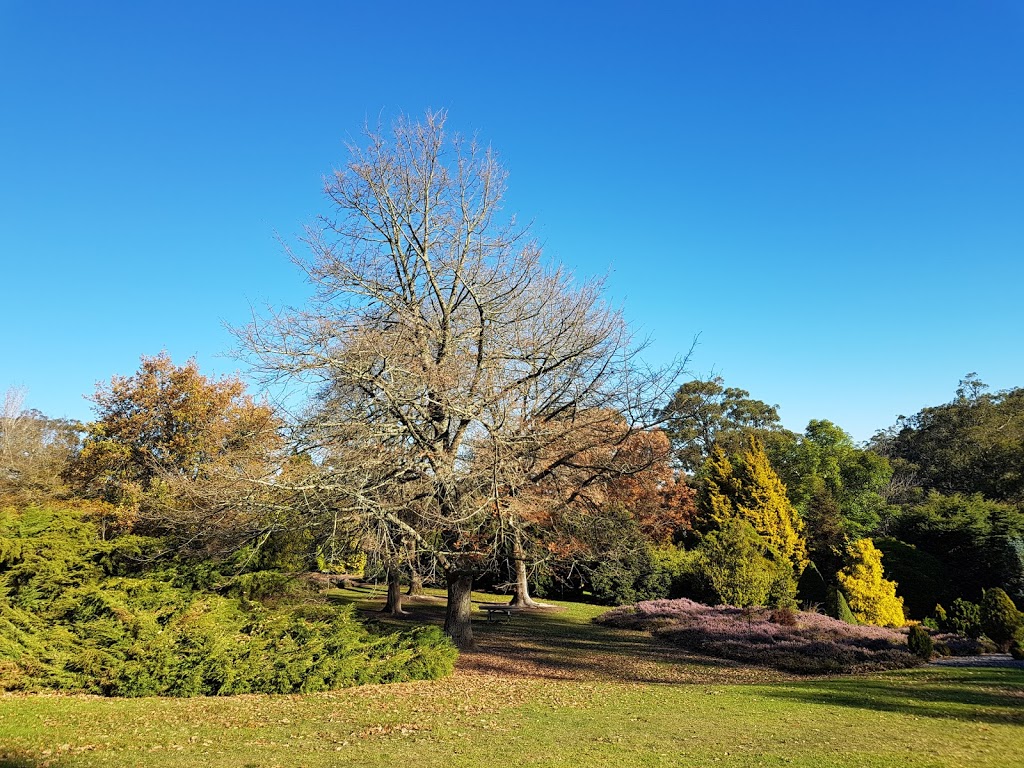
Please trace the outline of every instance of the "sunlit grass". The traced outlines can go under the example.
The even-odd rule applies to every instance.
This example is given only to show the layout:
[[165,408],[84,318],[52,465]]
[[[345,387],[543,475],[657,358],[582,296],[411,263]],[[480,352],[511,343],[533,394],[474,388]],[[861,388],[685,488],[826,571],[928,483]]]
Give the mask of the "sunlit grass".
[[[866,676],[814,680],[787,678],[757,670],[674,655],[643,656],[651,638],[589,623],[602,608],[560,603],[557,609],[515,616],[511,622],[490,624],[481,616],[474,624],[482,651],[459,660],[463,670],[446,680],[360,688],[308,696],[248,696],[225,698],[115,700],[80,696],[37,695],[0,697],[0,766],[447,766],[535,765],[554,766],[773,766],[1021,766],[1024,756],[1024,671],[1008,669],[927,668]],[[409,604],[415,620],[443,615],[443,602],[426,600]],[[367,609],[378,608],[381,595],[364,588],[342,592],[337,599],[365,601]],[[516,659],[509,669],[492,675],[480,661]]]

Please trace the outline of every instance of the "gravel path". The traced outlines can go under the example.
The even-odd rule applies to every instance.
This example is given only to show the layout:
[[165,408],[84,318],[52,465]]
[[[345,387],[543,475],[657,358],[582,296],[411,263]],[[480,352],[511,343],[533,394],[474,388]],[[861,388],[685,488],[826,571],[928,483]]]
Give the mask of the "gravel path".
[[945,657],[931,662],[932,665],[941,666],[964,667],[1007,667],[1024,669],[1024,660],[1016,660],[1009,654],[985,654],[977,656]]

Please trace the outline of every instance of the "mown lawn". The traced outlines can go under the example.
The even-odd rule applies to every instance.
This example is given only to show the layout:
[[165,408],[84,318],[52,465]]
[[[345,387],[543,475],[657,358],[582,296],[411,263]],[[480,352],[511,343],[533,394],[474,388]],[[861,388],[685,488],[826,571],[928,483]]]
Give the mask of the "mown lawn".
[[[1024,674],[1021,670],[931,667],[884,674],[828,679],[801,679],[686,655],[645,636],[592,625],[588,620],[602,609],[565,603],[560,609],[519,616],[509,623],[475,622],[481,651],[462,656],[456,675],[441,681],[370,687],[306,696],[112,700],[93,697],[45,695],[0,697],[0,766],[446,766],[707,766],[1024,766]],[[414,602],[408,622],[438,617],[444,606],[435,599]],[[350,591],[335,597],[372,606],[375,595]]]

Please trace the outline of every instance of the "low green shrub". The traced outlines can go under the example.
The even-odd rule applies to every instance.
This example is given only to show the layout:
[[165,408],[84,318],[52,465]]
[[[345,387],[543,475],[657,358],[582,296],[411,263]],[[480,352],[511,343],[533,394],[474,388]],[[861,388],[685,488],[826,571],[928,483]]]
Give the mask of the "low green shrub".
[[1024,620],[1011,599],[1003,589],[993,588],[985,591],[980,607],[981,623],[981,630],[1003,651],[1008,650],[1015,635],[1024,625]]
[[452,672],[456,651],[436,627],[384,635],[375,634],[354,618],[351,607],[339,608],[326,603],[296,580],[267,571],[221,581],[219,593],[192,585],[217,580],[207,568],[197,574],[180,565],[153,572],[127,559],[113,570],[132,575],[111,575],[110,563],[125,551],[148,546],[146,542],[103,542],[72,509],[29,509],[20,513],[7,510],[0,519],[0,551],[8,553],[0,567],[0,690],[55,689],[118,696],[177,696],[313,692],[354,685],[439,677]]
[[929,633],[925,627],[916,624],[909,627],[908,641],[908,645],[910,652],[925,660],[930,660],[933,654],[933,642]]
[[848,602],[844,593],[839,589],[834,587],[829,590],[827,604],[827,614],[832,617],[849,624],[857,625],[859,623],[849,606]]
[[1024,660],[1024,629],[1019,629],[1014,635],[1009,646],[1009,651],[1013,658],[1019,660]]
[[981,637],[983,633],[981,622],[981,611],[979,605],[962,598],[958,598],[953,601],[947,615],[946,625],[941,628],[946,631],[960,634],[970,638],[977,639]]
[[654,546],[645,544],[626,556],[622,555],[604,560],[590,569],[590,583],[593,596],[598,603],[610,605],[628,604],[636,601],[666,598],[680,591],[695,567],[694,554],[674,545]]

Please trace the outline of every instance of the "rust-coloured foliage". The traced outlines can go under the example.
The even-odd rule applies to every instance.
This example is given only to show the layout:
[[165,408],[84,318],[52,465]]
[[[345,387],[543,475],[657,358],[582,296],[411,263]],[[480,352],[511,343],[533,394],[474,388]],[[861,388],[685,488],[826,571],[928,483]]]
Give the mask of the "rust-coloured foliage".
[[140,369],[130,377],[114,376],[108,384],[100,384],[92,398],[98,419],[88,425],[84,443],[65,475],[75,491],[88,498],[99,498],[120,506],[137,507],[145,496],[177,481],[197,481],[220,471],[244,472],[247,466],[265,461],[267,453],[278,445],[277,423],[270,407],[255,403],[237,378],[211,379],[201,374],[194,360],[177,367],[165,351],[154,357],[142,357]]

